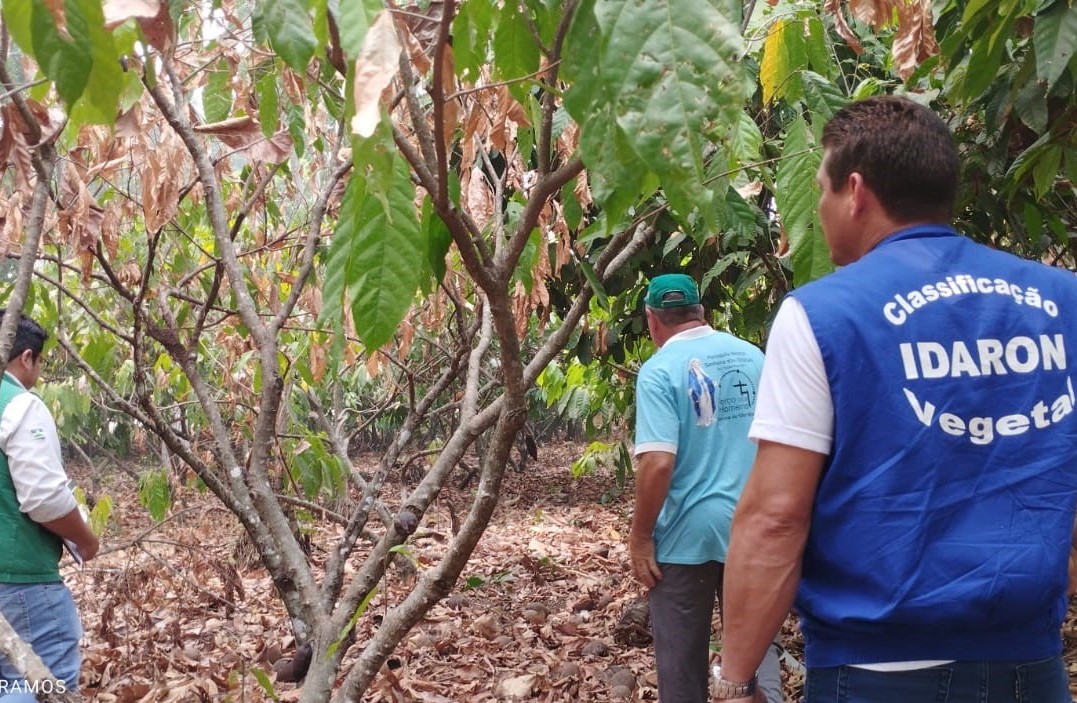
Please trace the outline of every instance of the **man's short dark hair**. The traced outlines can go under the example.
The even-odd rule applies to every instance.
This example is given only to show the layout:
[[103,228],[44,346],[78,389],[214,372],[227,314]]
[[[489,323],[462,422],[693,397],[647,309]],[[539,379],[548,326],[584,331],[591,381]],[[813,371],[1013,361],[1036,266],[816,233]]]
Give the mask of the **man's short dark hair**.
[[891,218],[903,223],[921,221],[948,222],[952,217],[960,170],[960,162],[953,136],[945,123],[932,110],[906,98],[895,96],[879,96],[851,103],[837,112],[824,127],[822,144],[829,151],[827,174],[834,189],[843,189],[850,173],[858,172]]
[[[49,335],[37,322],[21,312],[15,335],[8,357],[9,363],[27,350],[32,351],[32,357],[36,360],[41,354]],[[0,308],[0,324],[7,309]]]
[[663,325],[668,326],[674,326],[691,321],[705,321],[703,305],[698,304],[686,305],[677,307],[663,308],[648,307]]

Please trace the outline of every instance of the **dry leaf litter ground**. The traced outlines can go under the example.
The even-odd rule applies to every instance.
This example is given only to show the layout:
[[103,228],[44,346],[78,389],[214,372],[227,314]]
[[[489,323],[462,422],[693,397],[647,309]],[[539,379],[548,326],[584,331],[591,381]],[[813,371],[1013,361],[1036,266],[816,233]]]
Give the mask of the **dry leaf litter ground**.
[[[452,595],[434,608],[399,647],[364,700],[452,702],[657,700],[653,654],[632,617],[642,592],[627,573],[624,540],[630,519],[632,485],[619,493],[610,474],[571,479],[569,466],[582,450],[581,444],[543,446],[539,459],[522,472],[508,471],[501,506]],[[89,700],[118,703],[177,701],[269,701],[259,679],[271,682],[280,701],[298,700],[296,684],[275,682],[275,672],[292,654],[293,644],[287,620],[265,572],[253,559],[236,521],[209,496],[185,492],[164,524],[154,525],[135,499],[136,487],[118,471],[106,489],[116,502],[100,558],[80,569],[67,562],[62,570],[79,603],[85,626],[83,692]],[[451,533],[451,512],[465,507],[468,492],[449,488],[408,543],[420,570],[437,558]],[[377,626],[386,606],[385,593],[396,602],[415,580],[407,569],[392,568],[357,627],[360,642]],[[803,682],[801,642],[792,617],[786,625],[782,676],[790,702],[799,700]],[[1077,611],[1071,607],[1065,630],[1067,663],[1077,680]],[[315,536],[315,543],[332,528],[322,525]]]

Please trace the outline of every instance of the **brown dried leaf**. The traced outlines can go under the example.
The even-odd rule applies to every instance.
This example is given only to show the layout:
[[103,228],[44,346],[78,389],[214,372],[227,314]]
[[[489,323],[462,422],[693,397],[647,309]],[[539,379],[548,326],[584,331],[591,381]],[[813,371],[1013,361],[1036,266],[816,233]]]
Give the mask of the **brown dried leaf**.
[[489,142],[492,146],[502,152],[507,152],[510,144],[514,144],[518,126],[529,124],[522,107],[512,96],[509,92],[507,86],[502,85],[495,91],[497,99],[496,106],[497,110],[488,136]]
[[920,63],[939,52],[939,46],[935,38],[930,0],[899,0],[897,4],[899,23],[892,47],[892,51],[899,75],[906,81]]
[[293,147],[292,138],[288,132],[282,130],[269,139],[265,137],[257,120],[248,115],[228,119],[220,122],[195,126],[194,130],[200,133],[213,135],[229,147],[249,158],[252,162],[271,163],[279,163],[287,158]]
[[388,10],[382,10],[368,30],[355,65],[354,91],[355,113],[351,123],[351,132],[366,138],[373,134],[380,119],[380,101],[383,90],[390,84],[398,69],[398,62],[402,50],[392,13]]
[[400,332],[399,342],[397,346],[397,356],[400,361],[406,361],[409,352],[415,336],[415,327],[409,318],[405,318],[400,324],[398,331]]
[[137,102],[131,109],[118,116],[114,128],[117,138],[134,139],[142,135],[142,111],[140,106]]
[[92,268],[93,256],[99,236],[104,212],[91,197],[73,161],[67,161],[62,171],[58,214],[60,233],[67,244],[72,247],[79,260],[83,279],[88,282]]
[[142,186],[142,201],[145,226],[148,232],[155,232],[171,220],[178,207],[179,182],[177,177],[178,147],[172,142],[171,132],[165,132],[156,149],[149,150],[140,170],[140,178]]
[[[31,137],[20,112],[16,108],[14,104],[10,102],[0,108],[0,117],[2,117],[2,131],[0,131],[0,166],[5,166],[9,163],[14,164],[15,188],[30,191],[33,175],[32,162],[29,149]],[[43,115],[34,110],[40,122],[41,118],[48,119],[47,113],[42,109]],[[41,107],[31,101],[26,101],[33,111],[34,106]]]
[[143,35],[149,44],[164,56],[169,57],[173,54],[176,44],[176,32],[169,11],[167,1],[159,4],[157,13],[151,17],[136,17]]
[[129,19],[134,18],[147,20],[156,18],[160,10],[160,2],[156,0],[105,0],[103,7],[105,22],[105,29],[112,30]]
[[44,4],[49,12],[52,16],[57,30],[60,35],[66,39],[71,40],[72,38],[66,26],[66,17],[64,4],[64,0],[44,0]]
[[[409,58],[416,74],[421,76],[426,74],[430,69],[432,65],[432,61],[427,55],[421,44],[413,32],[409,24],[406,22],[402,25],[397,25],[403,35]],[[446,45],[446,48],[451,50],[451,46]]]
[[[475,163],[477,145],[483,141],[485,133],[489,128],[489,121],[487,113],[481,104],[476,101],[471,101],[469,111],[463,119],[463,130],[460,142],[461,154],[461,164],[470,165]],[[468,177],[469,173],[465,172],[464,177]]]
[[873,27],[877,31],[891,22],[895,5],[901,4],[904,0],[849,0],[848,4],[852,15],[858,20]]
[[141,281],[142,275],[141,270],[138,263],[134,261],[129,261],[116,270],[117,279],[126,286],[133,287]]
[[22,193],[16,192],[6,201],[0,197],[0,257],[5,256],[14,249],[22,236],[23,230]]
[[369,356],[365,365],[366,371],[372,379],[378,375],[382,366],[382,361],[379,353],[375,352]]
[[[451,151],[453,141],[455,137],[456,127],[460,111],[460,104],[459,99],[453,99],[445,102],[443,112],[443,128],[442,135],[446,151]],[[454,59],[451,45],[445,44],[442,51],[442,91],[445,96],[452,95],[456,89],[456,81],[454,68]]]
[[466,208],[480,229],[484,229],[493,217],[494,211],[493,193],[482,173],[481,168],[476,167],[471,170],[466,190]]
[[842,11],[841,4],[841,0],[824,0],[823,9],[833,17],[837,31],[855,53],[858,55],[863,52],[863,47],[849,26]]

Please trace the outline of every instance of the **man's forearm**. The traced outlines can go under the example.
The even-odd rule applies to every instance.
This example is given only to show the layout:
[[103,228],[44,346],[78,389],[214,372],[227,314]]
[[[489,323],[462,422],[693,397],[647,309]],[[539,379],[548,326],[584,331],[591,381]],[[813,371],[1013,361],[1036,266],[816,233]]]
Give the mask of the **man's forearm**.
[[806,526],[775,526],[763,515],[742,515],[738,513],[734,520],[732,536],[724,577],[723,600],[722,676],[729,681],[747,681],[754,676],[769,646],[780,629],[793,604],[800,576],[801,556],[807,533]]
[[777,633],[793,604],[800,576],[803,553],[811,523],[812,506],[826,457],[816,452],[761,440],[752,471],[734,515],[731,539],[724,576],[722,666],[723,678],[732,681],[747,681],[754,676],[767,648]]
[[84,560],[92,559],[96,554],[99,548],[99,542],[77,507],[65,515],[55,520],[39,523],[46,529],[60,537],[71,541],[78,547]]
[[631,536],[638,538],[650,538],[668,492],[672,477],[674,456],[659,452],[649,452],[640,456],[635,482],[636,486],[634,507],[631,528]]

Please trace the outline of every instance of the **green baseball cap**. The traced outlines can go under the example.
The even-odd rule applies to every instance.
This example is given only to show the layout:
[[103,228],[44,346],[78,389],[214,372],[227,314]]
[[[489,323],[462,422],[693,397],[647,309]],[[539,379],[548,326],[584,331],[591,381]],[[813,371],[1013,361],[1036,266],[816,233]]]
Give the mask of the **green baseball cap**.
[[690,276],[683,274],[664,274],[656,277],[650,282],[645,300],[646,305],[653,308],[668,308],[699,304],[700,300],[698,289],[694,281]]

